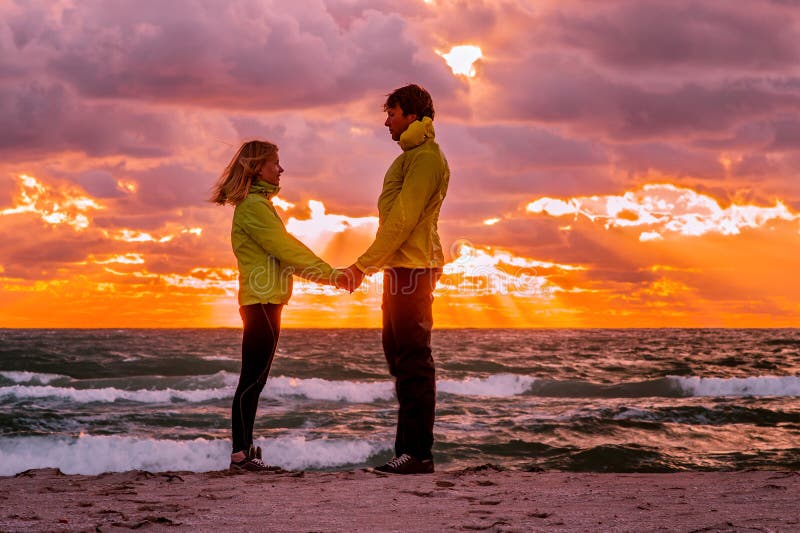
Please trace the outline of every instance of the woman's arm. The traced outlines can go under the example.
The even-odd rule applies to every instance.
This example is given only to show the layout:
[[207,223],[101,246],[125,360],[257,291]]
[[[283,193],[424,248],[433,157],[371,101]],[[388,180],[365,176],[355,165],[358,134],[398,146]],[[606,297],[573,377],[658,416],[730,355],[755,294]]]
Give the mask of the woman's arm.
[[341,272],[333,268],[302,243],[288,232],[273,206],[266,201],[258,199],[256,200],[246,200],[239,206],[240,212],[239,221],[243,230],[270,255],[276,257],[284,268],[291,268],[293,274],[318,283],[335,285]]

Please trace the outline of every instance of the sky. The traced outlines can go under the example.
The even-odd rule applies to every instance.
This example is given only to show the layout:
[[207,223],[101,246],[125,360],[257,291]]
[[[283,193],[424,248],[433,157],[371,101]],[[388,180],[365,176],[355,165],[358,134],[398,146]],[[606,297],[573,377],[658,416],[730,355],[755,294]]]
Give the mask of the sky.
[[[383,125],[385,94],[410,82],[428,88],[436,106],[436,139],[447,156],[452,176],[438,226],[447,260],[434,305],[436,327],[800,327],[800,47],[800,2],[792,0],[644,0],[640,1],[424,0],[195,0],[0,0],[0,327],[238,327],[236,266],[229,239],[232,209],[209,203],[211,187],[241,142],[256,138],[276,142],[284,169],[277,206],[289,230],[334,266],[348,266],[369,246],[377,227],[377,200],[385,171],[400,151]],[[379,327],[381,279],[376,274],[354,294],[300,281],[282,317],[286,327]]]

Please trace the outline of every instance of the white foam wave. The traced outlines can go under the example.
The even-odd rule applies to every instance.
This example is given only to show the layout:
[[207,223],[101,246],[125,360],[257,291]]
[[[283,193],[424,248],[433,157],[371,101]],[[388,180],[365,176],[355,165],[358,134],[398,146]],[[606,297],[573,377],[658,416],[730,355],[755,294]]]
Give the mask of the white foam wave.
[[264,393],[266,397],[300,396],[313,400],[344,401],[358,403],[368,403],[378,400],[390,400],[393,396],[393,385],[390,381],[369,382],[347,381],[333,381],[317,378],[300,379],[282,376],[277,376],[268,380]]
[[[390,400],[394,395],[394,384],[390,381],[361,382],[357,381],[333,381],[316,378],[301,379],[283,376],[269,378],[264,394],[269,397],[298,396],[316,400],[341,401],[360,403],[367,403],[380,400]],[[436,387],[439,391],[451,394],[466,396],[482,396],[505,397],[522,394],[528,391],[535,379],[527,376],[508,374],[498,374],[483,378],[467,378],[463,380],[439,380]]]
[[45,385],[57,379],[71,379],[67,376],[58,374],[40,373],[25,371],[0,371],[0,376],[1,376],[15,383],[37,383],[43,385]]
[[[16,385],[0,387],[0,397],[31,398],[58,398],[80,403],[102,402],[109,403],[121,400],[144,403],[168,403],[174,401],[199,402],[233,398],[239,375],[226,372],[211,375],[203,380],[195,379],[192,384],[196,389],[175,389],[171,388],[127,390],[114,387],[80,389],[71,387],[60,387],[48,385]],[[298,397],[313,400],[364,403],[391,400],[394,396],[394,385],[392,381],[340,381],[317,378],[298,378],[283,376],[277,376],[269,378],[262,396],[268,398]],[[437,384],[438,391],[445,393],[464,396],[507,397],[522,394],[529,390],[536,378],[510,374],[499,374],[483,378],[467,378],[463,380],[440,380]]]
[[757,377],[735,378],[671,377],[687,395],[702,397],[733,396],[782,396],[795,397],[800,396],[800,377],[792,376],[761,376]]
[[437,382],[438,390],[447,393],[468,396],[508,397],[522,394],[528,391],[536,378],[522,375],[506,374],[497,374],[484,378],[467,378],[461,381],[449,380],[441,380]]
[[112,387],[95,389],[79,389],[67,387],[15,385],[6,387],[0,387],[0,397],[11,396],[18,398],[60,398],[81,403],[101,402],[105,403],[123,400],[145,403],[167,403],[177,399],[189,402],[200,402],[217,399],[231,397],[233,393],[230,388],[222,388],[191,390],[159,389],[151,390],[143,389],[130,391]]
[[202,356],[201,359],[209,361],[230,361],[235,360],[235,357],[230,356],[214,355],[209,355],[207,356]]
[[[95,475],[104,472],[119,472],[137,469],[153,472],[172,471],[187,471],[202,472],[226,469],[229,463],[230,441],[198,439],[187,441],[163,440],[131,437],[82,435],[76,438],[32,437],[0,438],[0,475],[9,476],[32,468],[58,468],[66,474]],[[302,436],[287,436],[270,439],[257,439],[256,444],[262,447],[265,461],[288,469],[333,468],[340,466],[363,464],[373,455],[390,449],[389,443],[336,439],[307,439]]]

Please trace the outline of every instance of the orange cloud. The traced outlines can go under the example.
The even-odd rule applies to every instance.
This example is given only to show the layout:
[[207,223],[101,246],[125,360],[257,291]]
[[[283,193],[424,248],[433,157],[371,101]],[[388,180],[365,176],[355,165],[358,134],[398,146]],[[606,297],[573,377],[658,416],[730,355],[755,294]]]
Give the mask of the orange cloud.
[[[460,239],[453,244],[435,295],[435,322],[440,327],[498,327],[759,326],[796,324],[800,291],[791,277],[800,264],[784,251],[798,244],[797,215],[779,201],[774,207],[734,204],[725,208],[708,195],[669,185],[655,185],[617,196],[593,196],[558,199],[543,198],[530,203],[527,213],[572,218],[562,235],[582,235],[583,241],[603,244],[595,251],[604,261],[588,262],[579,258],[561,259],[550,249],[547,261],[515,250]],[[104,207],[113,211],[113,199],[106,204],[77,189],[49,185],[29,176],[19,183],[14,205],[1,213],[2,218],[22,217],[15,227],[35,221],[62,236],[79,235],[83,256],[46,257],[48,267],[33,276],[18,276],[21,266],[7,250],[0,266],[0,288],[4,296],[0,327],[239,326],[235,263],[227,241],[229,213],[217,209],[211,223],[166,222],[156,229],[143,230],[121,227],[97,227],[91,215]],[[283,316],[287,327],[380,327],[382,276],[376,273],[353,296],[333,288],[297,279],[294,295]],[[370,244],[378,225],[376,216],[355,217],[329,211],[323,202],[311,199],[303,209],[278,198],[278,208],[288,215],[287,228],[333,264],[348,265]],[[481,228],[500,229],[515,217],[507,215]],[[38,311],[44,305],[51,309],[45,322]],[[69,306],[52,306],[57,301],[71,302]],[[50,215],[64,213],[60,223]],[[655,235],[644,248],[639,242]]]
[[86,229],[90,223],[88,215],[91,211],[103,209],[104,207],[93,199],[85,196],[83,192],[74,187],[61,186],[57,188],[47,187],[34,177],[21,173],[18,177],[20,188],[13,207],[0,210],[0,215],[11,215],[23,213],[33,213],[39,216],[46,223],[52,225],[65,224],[78,231]]
[[688,236],[701,236],[712,232],[724,235],[738,235],[742,229],[764,227],[775,221],[791,221],[800,220],[800,214],[794,213],[783,203],[778,200],[772,207],[732,204],[724,209],[712,196],[669,184],[650,184],[637,191],[630,191],[620,195],[572,197],[564,200],[546,197],[540,198],[527,204],[526,211],[533,214],[545,214],[556,217],[571,216],[577,218],[581,215],[594,222],[602,222],[606,228],[644,226],[648,228],[640,234],[639,241],[650,241],[662,239],[666,233]]

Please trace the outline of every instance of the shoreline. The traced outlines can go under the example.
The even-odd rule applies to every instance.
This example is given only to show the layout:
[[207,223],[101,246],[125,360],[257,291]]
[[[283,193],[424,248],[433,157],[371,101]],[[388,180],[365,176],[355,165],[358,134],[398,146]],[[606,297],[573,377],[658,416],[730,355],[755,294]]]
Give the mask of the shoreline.
[[133,471],[95,475],[66,475],[55,469],[28,470],[13,477],[0,477],[0,531],[118,531],[151,527],[157,530],[298,531],[639,531],[666,529],[673,531],[726,531],[751,530],[800,531],[800,510],[796,504],[800,488],[800,472],[759,470],[724,472],[624,473],[523,472],[486,466],[414,476],[386,476],[363,471],[315,472],[300,471],[277,474],[262,474],[221,471],[201,473]]

